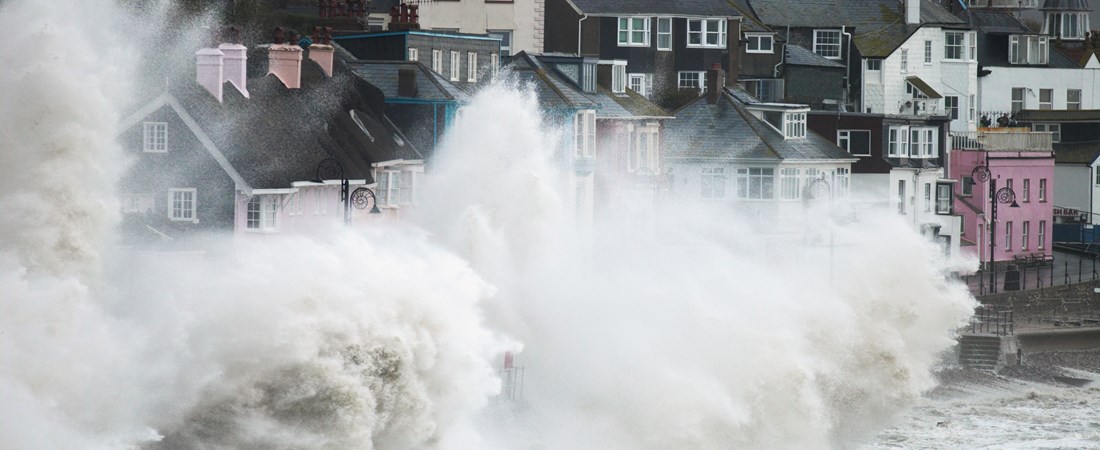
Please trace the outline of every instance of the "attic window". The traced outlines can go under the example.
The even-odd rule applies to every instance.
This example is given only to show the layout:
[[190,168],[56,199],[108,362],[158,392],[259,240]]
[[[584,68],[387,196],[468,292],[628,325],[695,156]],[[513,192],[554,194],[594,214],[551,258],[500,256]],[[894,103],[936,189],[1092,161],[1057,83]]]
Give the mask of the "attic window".
[[791,112],[784,114],[784,134],[785,138],[806,138],[806,112]]
[[354,110],[349,110],[349,114],[354,122],[359,128],[368,138],[372,143],[375,142],[375,139],[368,130],[365,125],[357,115]]
[[1013,64],[1047,64],[1048,60],[1048,37],[1042,36],[1012,35],[1009,39],[1009,62]]
[[166,139],[167,135],[167,123],[163,122],[145,122],[143,125],[143,152],[162,153],[167,151]]

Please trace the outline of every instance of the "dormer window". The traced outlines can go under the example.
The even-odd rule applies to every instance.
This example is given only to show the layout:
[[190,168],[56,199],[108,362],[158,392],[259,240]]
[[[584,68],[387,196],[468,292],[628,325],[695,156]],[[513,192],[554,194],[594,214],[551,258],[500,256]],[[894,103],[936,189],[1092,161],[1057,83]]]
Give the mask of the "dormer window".
[[612,65],[612,84],[611,88],[613,93],[625,93],[627,80],[626,68],[626,61],[615,61]]
[[650,46],[650,19],[647,17],[620,17],[618,20],[618,46],[623,47],[635,46],[646,47]]
[[1044,36],[1012,35],[1009,39],[1009,62],[1013,64],[1048,64],[1048,37]]
[[804,112],[789,112],[784,114],[784,137],[790,139],[806,138],[806,120],[807,114]]

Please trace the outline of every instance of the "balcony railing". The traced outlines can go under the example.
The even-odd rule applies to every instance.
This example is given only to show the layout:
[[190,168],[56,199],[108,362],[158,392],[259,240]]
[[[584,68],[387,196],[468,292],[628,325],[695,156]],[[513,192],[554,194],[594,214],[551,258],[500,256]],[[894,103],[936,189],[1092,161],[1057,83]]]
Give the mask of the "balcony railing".
[[981,151],[1025,151],[1048,152],[1052,151],[1052,133],[1048,132],[1013,131],[998,132],[988,131],[978,131],[976,132],[951,132],[952,149],[958,150]]

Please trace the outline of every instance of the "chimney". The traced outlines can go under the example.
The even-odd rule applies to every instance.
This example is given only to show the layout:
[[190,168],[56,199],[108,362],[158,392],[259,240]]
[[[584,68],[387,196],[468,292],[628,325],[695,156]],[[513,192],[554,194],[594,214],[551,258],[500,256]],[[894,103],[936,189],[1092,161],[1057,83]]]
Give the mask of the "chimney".
[[196,64],[197,82],[216,98],[219,103],[223,100],[223,54],[219,49],[213,48],[203,48],[196,52]]
[[417,79],[416,68],[400,68],[398,74],[398,96],[406,98],[415,98],[417,93]]
[[721,95],[721,91],[725,86],[725,72],[718,63],[715,63],[707,73],[706,78],[707,100],[708,104],[716,104]]
[[906,24],[914,24],[912,25],[920,24],[921,20],[920,9],[921,0],[903,0],[905,4],[905,14]]
[[314,44],[310,45],[308,54],[309,58],[321,67],[326,76],[332,77],[333,73],[334,48],[331,44],[331,27],[315,27],[313,37]]
[[222,43],[218,48],[223,54],[223,77],[222,82],[229,81],[245,98],[249,98],[246,82],[247,78],[247,47],[234,43]]
[[301,86],[301,68],[302,54],[303,50],[300,46],[293,42],[286,44],[283,43],[283,31],[280,27],[275,29],[275,43],[269,47],[269,67],[268,74],[273,74],[289,89],[299,89]]

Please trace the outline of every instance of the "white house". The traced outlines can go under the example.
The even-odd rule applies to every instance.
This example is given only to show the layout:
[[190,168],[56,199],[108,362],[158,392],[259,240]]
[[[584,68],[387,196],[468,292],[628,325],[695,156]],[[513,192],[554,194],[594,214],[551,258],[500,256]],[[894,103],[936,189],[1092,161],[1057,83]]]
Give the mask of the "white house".
[[521,51],[540,53],[544,49],[545,0],[516,0],[498,1],[488,0],[486,1],[437,1],[419,2],[419,22],[422,29],[478,34],[487,34],[501,39],[500,56],[505,59]]

